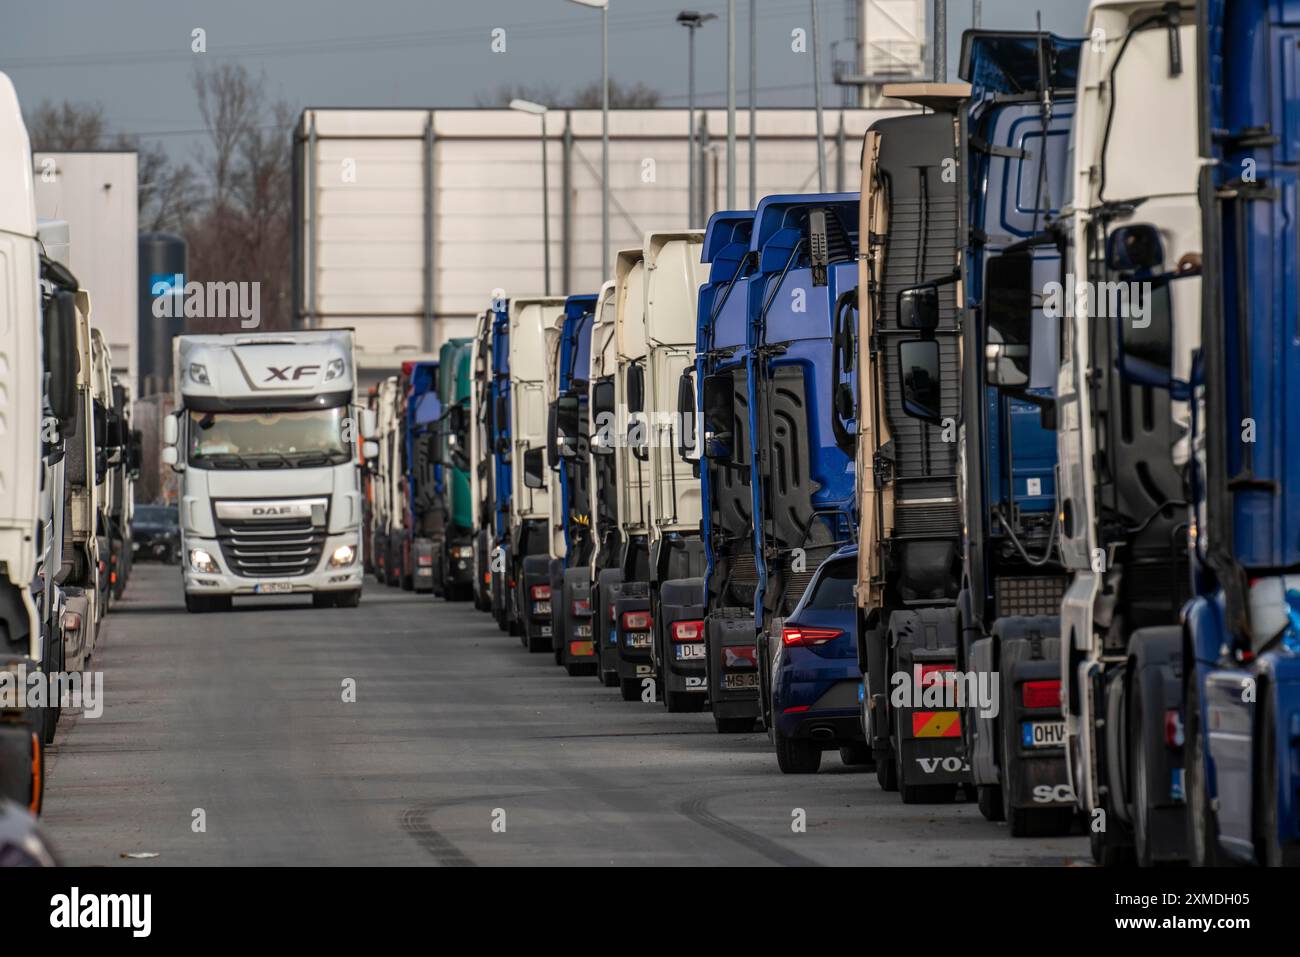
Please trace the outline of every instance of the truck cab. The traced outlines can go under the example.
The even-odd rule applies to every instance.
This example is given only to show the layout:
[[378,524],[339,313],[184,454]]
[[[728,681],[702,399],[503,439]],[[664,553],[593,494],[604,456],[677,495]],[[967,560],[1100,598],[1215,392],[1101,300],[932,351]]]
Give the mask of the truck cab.
[[[1192,426],[1192,534],[1189,538],[1195,595],[1185,609],[1182,657],[1187,854],[1194,865],[1251,863],[1270,866],[1300,866],[1300,629],[1300,555],[1296,524],[1300,509],[1300,450],[1294,425],[1294,386],[1300,382],[1300,348],[1297,344],[1293,298],[1297,282],[1294,258],[1297,164],[1293,120],[1300,101],[1292,59],[1300,27],[1300,7],[1293,3],[1202,1],[1198,6],[1198,29],[1202,38],[1199,96],[1204,268],[1200,347],[1193,353],[1192,382],[1199,395]],[[1177,391],[1180,361],[1161,349],[1151,371]]]
[[432,361],[405,361],[399,379],[399,413],[401,432],[401,537],[399,580],[402,589],[425,593],[439,591],[435,576],[435,555],[440,554],[444,544],[446,520],[442,471],[436,457],[436,425],[441,417],[440,382],[440,364]]
[[[996,709],[969,701],[961,713],[962,732],[982,813],[989,820],[1007,820],[1014,836],[1068,831],[1076,815],[1064,760],[1064,725],[1059,713],[1060,601],[1067,581],[1057,548],[1055,404],[1057,324],[1033,292],[1060,278],[1061,257],[1051,227],[1064,199],[1080,41],[1033,33],[968,31],[964,36],[960,77],[971,84],[971,98],[960,107],[962,347],[965,357],[1000,349],[1008,361],[964,362],[959,447],[964,529],[958,672],[998,676]],[[1027,355],[1011,330],[1031,323],[1037,350]]]
[[707,683],[704,673],[703,581],[704,553],[700,530],[701,512],[700,481],[689,455],[695,455],[694,378],[697,306],[700,286],[708,276],[702,258],[704,231],[648,232],[644,243],[646,360],[644,364],[648,479],[648,550],[650,610],[657,695],[670,712],[700,711],[707,702]]
[[[235,597],[287,594],[311,594],[314,605],[355,607],[361,597],[361,494],[355,446],[356,405],[352,335],[350,330],[181,336],[174,339],[176,412],[164,421],[164,459],[181,473],[180,513],[186,610],[198,612],[228,608]],[[390,521],[396,486],[384,496]]]
[[468,448],[470,468],[473,541],[473,600],[476,610],[493,611],[491,558],[494,536],[494,466],[492,438],[493,390],[492,345],[492,310],[485,310],[478,318],[470,356],[472,379],[469,398]]
[[861,716],[882,789],[899,791],[904,802],[949,801],[971,781],[960,733],[956,675],[958,644],[957,600],[961,575],[961,514],[957,433],[962,391],[958,280],[959,185],[956,170],[957,119],[952,110],[970,94],[966,84],[887,85],[886,92],[931,106],[932,112],[882,119],[871,126],[864,140],[861,200],[858,347],[858,440],[856,474],[859,502],[859,665],[864,675]]
[[710,706],[718,733],[750,732],[759,716],[757,656],[754,623],[754,603],[757,592],[757,571],[753,549],[753,500],[750,475],[751,450],[747,354],[749,338],[748,284],[755,267],[751,247],[754,225],[754,212],[724,211],[713,214],[706,228],[701,259],[708,267],[708,280],[700,287],[696,318],[696,389],[699,405],[702,534],[705,560],[704,595],[705,672]]
[[565,299],[554,297],[530,298],[516,297],[509,301],[509,383],[511,459],[514,464],[509,513],[509,554],[507,568],[511,584],[509,598],[520,626],[520,639],[530,652],[552,651],[551,561],[563,557],[563,536],[553,527],[551,510],[552,476],[546,464],[548,415],[547,376],[548,356],[558,347]]
[[593,637],[596,647],[598,679],[606,686],[617,686],[619,682],[617,638],[611,594],[621,577],[622,536],[618,521],[618,490],[614,438],[617,405],[615,389],[616,348],[615,337],[619,283],[611,279],[602,286],[593,318],[588,379],[589,453],[589,477],[592,504],[591,513],[593,547],[590,562],[591,595],[590,600],[593,616]]
[[[1065,304],[1060,333],[1061,359],[1056,387],[1060,553],[1071,576],[1061,609],[1062,706],[1066,724],[1066,758],[1076,802],[1086,816],[1094,859],[1109,864],[1135,855],[1141,863],[1183,860],[1186,826],[1182,782],[1183,752],[1179,722],[1183,607],[1190,596],[1188,485],[1191,359],[1200,337],[1202,232],[1197,17],[1171,4],[1094,1],[1089,10],[1077,90],[1068,194],[1061,218]],[[1027,340],[1032,355],[1038,330],[1030,327]]]
[[472,355],[472,339],[458,338],[444,343],[440,350],[439,392],[441,413],[433,433],[433,456],[440,474],[440,501],[444,516],[444,530],[440,546],[434,553],[434,590],[450,601],[469,600],[474,583],[474,520],[471,482],[470,451],[470,407]]
[[596,653],[592,632],[590,561],[593,553],[589,451],[588,383],[592,330],[597,302],[597,295],[577,295],[566,298],[563,321],[548,370],[549,413],[547,458],[553,471],[551,505],[553,529],[561,536],[551,565],[552,645],[556,660],[571,675],[595,673]]

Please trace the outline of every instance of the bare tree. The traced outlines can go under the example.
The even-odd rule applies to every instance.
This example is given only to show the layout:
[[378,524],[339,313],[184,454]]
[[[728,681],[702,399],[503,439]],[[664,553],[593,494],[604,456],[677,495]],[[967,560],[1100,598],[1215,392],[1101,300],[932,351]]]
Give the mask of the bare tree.
[[196,69],[192,80],[197,99],[199,111],[211,143],[210,176],[214,206],[221,207],[227,202],[241,141],[254,132],[262,110],[262,97],[259,84],[242,64],[224,63],[208,69]]
[[102,104],[95,103],[76,103],[66,100],[57,105],[47,100],[41,103],[27,119],[26,123],[33,150],[42,151],[92,150],[101,148],[106,135],[106,126]]

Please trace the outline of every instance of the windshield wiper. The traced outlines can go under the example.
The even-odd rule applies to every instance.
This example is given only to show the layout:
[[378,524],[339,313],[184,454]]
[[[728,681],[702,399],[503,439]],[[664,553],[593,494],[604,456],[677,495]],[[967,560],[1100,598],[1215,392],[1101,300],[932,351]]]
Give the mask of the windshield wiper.
[[258,468],[274,468],[279,466],[292,467],[291,463],[282,453],[271,451],[256,453],[251,453],[239,456],[245,461],[249,462]]
[[347,452],[337,449],[317,450],[294,453],[290,453],[293,464],[297,467],[318,467],[323,465],[336,464],[349,461],[350,457]]
[[212,454],[201,454],[195,457],[195,462],[210,462],[214,468],[247,468],[248,464],[240,455],[233,453],[216,453]]

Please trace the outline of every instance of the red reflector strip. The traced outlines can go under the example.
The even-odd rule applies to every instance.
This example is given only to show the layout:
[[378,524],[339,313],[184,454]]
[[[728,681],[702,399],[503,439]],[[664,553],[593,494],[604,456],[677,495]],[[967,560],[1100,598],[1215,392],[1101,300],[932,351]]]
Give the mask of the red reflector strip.
[[533,600],[548,600],[551,596],[551,587],[548,585],[536,585],[531,587],[531,596]]
[[625,612],[623,616],[622,627],[625,631],[647,631],[651,629],[652,625],[652,617],[648,611],[634,611],[630,612]]
[[811,707],[807,705],[801,705],[799,706],[794,706],[784,709],[784,714],[798,713],[807,712]]
[[960,725],[958,719],[958,711],[913,711],[911,715],[913,737],[920,738],[947,738],[960,736]]
[[594,653],[594,643],[590,641],[574,641],[569,643],[569,651],[571,655],[577,657],[592,656]]
[[1021,686],[1023,708],[1029,709],[1043,709],[1057,707],[1060,703],[1060,690],[1061,682],[1057,680],[1025,681]]

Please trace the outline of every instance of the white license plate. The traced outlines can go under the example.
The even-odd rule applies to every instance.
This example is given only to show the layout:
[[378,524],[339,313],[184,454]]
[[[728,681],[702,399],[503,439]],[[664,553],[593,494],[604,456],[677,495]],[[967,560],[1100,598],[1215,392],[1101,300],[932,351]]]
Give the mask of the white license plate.
[[551,604],[548,600],[547,602],[535,602],[533,606],[533,613],[536,615],[551,615]]
[[652,635],[648,632],[633,633],[626,634],[626,646],[630,648],[639,649],[643,649],[651,647],[652,641]]
[[1033,721],[1022,723],[1022,747],[1031,748],[1064,747],[1066,736],[1065,721]]
[[758,688],[758,675],[756,671],[747,673],[724,673],[722,677],[722,686],[724,690],[733,690],[754,689]]
[[258,583],[255,587],[255,594],[274,594],[291,593],[293,589],[292,584],[287,582]]
[[687,644],[680,644],[675,646],[677,660],[701,660],[705,658],[705,645],[702,643],[691,643]]
[[540,626],[540,634],[545,637],[551,636],[552,632],[552,627],[549,625]]
[[575,636],[579,638],[590,638],[592,635],[592,626],[589,624],[580,624],[575,626]]

